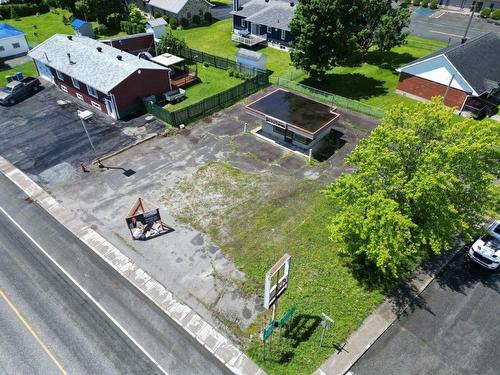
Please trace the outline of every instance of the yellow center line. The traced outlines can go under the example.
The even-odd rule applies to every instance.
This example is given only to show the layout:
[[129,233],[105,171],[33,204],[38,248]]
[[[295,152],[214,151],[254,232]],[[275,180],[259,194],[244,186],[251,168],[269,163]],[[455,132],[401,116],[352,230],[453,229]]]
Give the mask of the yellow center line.
[[56,358],[50,351],[37,334],[34,330],[28,323],[21,313],[18,309],[8,297],[0,287],[0,295],[7,303],[12,310],[16,314],[19,319],[28,330],[51,359],[58,368],[63,375],[68,375],[65,370]]

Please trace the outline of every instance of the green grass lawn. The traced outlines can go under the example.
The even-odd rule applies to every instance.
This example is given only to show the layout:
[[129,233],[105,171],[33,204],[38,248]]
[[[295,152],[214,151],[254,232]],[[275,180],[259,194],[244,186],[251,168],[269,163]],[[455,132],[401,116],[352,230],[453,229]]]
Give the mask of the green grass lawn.
[[[228,71],[210,66],[206,67],[201,64],[197,64],[199,82],[193,84],[185,89],[187,98],[176,104],[168,104],[165,108],[172,111],[187,107],[201,100],[214,95],[242,83],[242,79],[228,76]],[[191,71],[195,71],[196,67],[196,66],[190,66]]]
[[[370,52],[365,63],[355,66],[335,67],[321,83],[313,82],[305,75],[291,65],[289,53],[269,47],[258,49],[267,56],[268,68],[272,71],[271,80],[280,77],[288,78],[320,89],[374,106],[386,109],[397,103],[415,103],[412,99],[402,97],[394,92],[400,75],[394,69],[445,46],[445,43],[410,36],[406,45],[397,47],[388,53]],[[174,31],[176,35],[183,37],[186,41],[189,47],[234,60],[238,46],[231,39],[232,21],[227,19],[208,26]]]
[[[311,374],[364,319],[384,298],[384,292],[363,287],[344,264],[336,253],[329,238],[327,228],[331,215],[335,215],[335,208],[321,191],[322,185],[316,181],[298,180],[294,178],[271,174],[247,172],[225,163],[212,162],[199,169],[193,176],[183,180],[163,196],[166,205],[176,208],[176,219],[189,224],[210,236],[246,275],[245,281],[240,281],[239,293],[262,296],[265,272],[286,252],[292,256],[291,276],[289,289],[280,300],[277,315],[278,320],[293,303],[298,309],[290,330],[280,341],[276,330],[273,339],[273,353],[265,361],[262,356],[262,347],[258,334],[270,320],[270,311],[260,314],[255,324],[246,332],[239,331],[239,335],[251,340],[246,352],[270,374]],[[326,313],[335,319],[335,325],[326,336],[323,347],[319,347],[321,331],[321,313]],[[238,335],[238,328],[234,329],[235,323],[226,318],[226,322]]]
[[0,67],[0,86],[6,85],[6,81],[5,76],[9,75],[13,75],[17,73],[17,72],[21,72],[26,76],[37,76],[37,72],[35,67],[33,63],[31,61],[26,63],[25,63],[9,69],[2,69],[2,67]]
[[[32,47],[42,42],[57,33],[64,34],[73,34],[73,28],[69,25],[65,25],[62,21],[63,14],[69,17],[70,11],[59,9],[52,9],[50,12],[38,15],[22,17],[16,20],[11,19],[3,20],[2,21],[26,32],[27,40],[31,47]],[[99,39],[125,35],[127,34],[120,32],[104,36],[99,37]],[[97,22],[93,22],[93,26],[97,26]]]

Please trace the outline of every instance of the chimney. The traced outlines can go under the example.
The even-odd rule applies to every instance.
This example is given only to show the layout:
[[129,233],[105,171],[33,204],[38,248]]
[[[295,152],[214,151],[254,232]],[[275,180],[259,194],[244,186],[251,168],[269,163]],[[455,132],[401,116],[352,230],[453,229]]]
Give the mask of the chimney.
[[72,64],[71,57],[70,53],[67,53],[67,56],[70,64]]
[[70,35],[67,36],[68,40],[72,41],[70,40],[72,40],[72,36]]
[[102,46],[101,48],[100,46],[96,48],[98,52],[102,52]]
[[121,55],[117,55],[116,58],[120,61],[122,61],[122,56]]
[[233,11],[238,11],[240,8],[239,4],[239,0],[233,0]]

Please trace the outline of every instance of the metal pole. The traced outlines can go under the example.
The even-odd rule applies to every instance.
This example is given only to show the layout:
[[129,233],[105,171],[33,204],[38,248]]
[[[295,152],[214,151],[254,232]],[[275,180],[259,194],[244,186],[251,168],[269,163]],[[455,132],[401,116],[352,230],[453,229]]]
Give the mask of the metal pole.
[[326,330],[326,329],[324,326],[323,329],[321,336],[320,343],[320,347],[321,347],[323,343],[324,337]]
[[473,1],[472,6],[471,13],[465,33],[461,41],[462,45],[463,44],[467,41],[467,35],[473,18],[475,5],[475,1]]
[[98,156],[96,150],[89,134],[85,124],[85,122],[82,117],[81,120],[81,122],[87,136],[90,143],[92,149],[95,155],[95,158],[98,159]]
[[449,90],[454,78],[454,74],[452,74],[451,78],[444,94],[443,99],[443,105],[448,94]]

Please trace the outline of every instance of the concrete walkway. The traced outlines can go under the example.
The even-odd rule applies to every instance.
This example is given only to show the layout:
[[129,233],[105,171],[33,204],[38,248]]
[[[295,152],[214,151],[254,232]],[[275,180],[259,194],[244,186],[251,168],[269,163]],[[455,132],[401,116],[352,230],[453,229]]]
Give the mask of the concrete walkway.
[[22,56],[10,59],[4,61],[4,65],[8,67],[8,68],[12,68],[16,66],[21,65],[28,62],[32,60],[29,56],[25,55],[23,56]]

